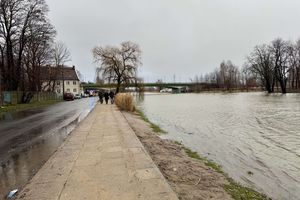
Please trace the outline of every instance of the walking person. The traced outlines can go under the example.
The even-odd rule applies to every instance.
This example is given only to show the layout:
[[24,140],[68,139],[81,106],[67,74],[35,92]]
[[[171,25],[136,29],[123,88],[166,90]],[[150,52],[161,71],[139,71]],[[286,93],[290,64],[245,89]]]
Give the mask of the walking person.
[[108,104],[109,97],[109,93],[106,91],[105,90],[104,97],[106,104]]
[[100,103],[102,104],[103,102],[103,96],[104,96],[102,91],[99,91],[98,94]]
[[114,102],[114,97],[115,95],[113,91],[110,91],[109,95],[111,100],[111,104],[115,103]]

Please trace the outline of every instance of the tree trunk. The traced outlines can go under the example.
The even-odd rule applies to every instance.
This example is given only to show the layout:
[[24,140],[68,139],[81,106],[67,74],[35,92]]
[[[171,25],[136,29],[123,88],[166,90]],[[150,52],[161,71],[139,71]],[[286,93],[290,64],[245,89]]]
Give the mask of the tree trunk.
[[116,93],[117,95],[120,91],[121,83],[121,77],[118,77],[117,80],[117,84]]
[[267,93],[272,93],[273,91],[273,84],[272,86],[268,80],[266,82],[266,86],[265,84],[266,90],[269,92]]

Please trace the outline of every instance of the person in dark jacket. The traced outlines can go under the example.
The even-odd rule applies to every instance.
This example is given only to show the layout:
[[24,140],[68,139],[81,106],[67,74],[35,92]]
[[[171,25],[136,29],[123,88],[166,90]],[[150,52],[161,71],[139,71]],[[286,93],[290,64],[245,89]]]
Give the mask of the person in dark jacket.
[[99,91],[98,94],[100,103],[102,104],[103,102],[103,96],[104,96],[102,91]]
[[105,90],[104,97],[106,104],[108,104],[109,97],[109,93],[106,91]]
[[111,100],[111,104],[115,103],[114,102],[114,97],[115,95],[113,91],[110,91],[109,95]]

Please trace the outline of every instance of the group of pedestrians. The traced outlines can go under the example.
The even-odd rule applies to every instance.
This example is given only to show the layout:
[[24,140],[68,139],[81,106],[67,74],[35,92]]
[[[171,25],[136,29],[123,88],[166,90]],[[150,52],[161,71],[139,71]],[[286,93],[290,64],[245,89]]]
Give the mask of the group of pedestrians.
[[98,94],[100,103],[102,104],[103,102],[103,97],[107,105],[110,98],[111,104],[115,103],[114,102],[114,97],[115,95],[113,91],[107,92],[109,91],[106,91],[102,92],[104,91],[99,91]]

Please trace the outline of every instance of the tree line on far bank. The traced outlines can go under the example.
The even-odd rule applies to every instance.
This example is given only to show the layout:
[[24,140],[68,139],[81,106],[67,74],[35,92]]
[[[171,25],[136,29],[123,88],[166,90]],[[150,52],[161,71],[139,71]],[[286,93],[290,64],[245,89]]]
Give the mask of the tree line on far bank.
[[[49,10],[45,0],[1,0],[0,5],[0,78],[2,90],[10,91],[14,91],[18,90],[23,91],[42,91],[41,68],[44,66],[62,67],[64,63],[70,60],[70,53],[65,45],[61,42],[55,42],[56,31],[54,27],[50,22],[47,15]],[[49,82],[48,89],[51,90],[49,86],[54,84]],[[59,70],[53,70],[56,72]]]
[[194,85],[192,89],[194,92],[198,92],[204,90],[210,90],[214,89],[229,90],[227,91],[239,89],[240,90],[245,89],[249,90],[248,89],[257,87],[257,84],[256,77],[247,70],[243,69],[241,69],[237,66],[233,64],[231,60],[227,60],[229,61],[222,61],[219,68],[216,68],[213,72],[203,75],[199,75],[201,76],[196,75],[191,81]]
[[249,71],[256,75],[264,89],[270,93],[274,92],[275,86],[279,85],[282,93],[286,93],[288,88],[293,91],[300,90],[300,39],[296,42],[286,41],[280,38],[274,40],[269,44],[264,44],[256,46],[252,52],[248,57],[246,66]]
[[195,76],[195,78],[191,80],[195,85],[195,90],[200,90],[204,87],[197,88],[198,85],[206,83],[206,89],[217,88],[228,90],[237,89],[244,89],[255,88],[260,86],[269,93],[277,92],[277,88],[283,93],[290,91],[295,92],[300,90],[300,39],[296,42],[286,41],[278,37],[269,44],[264,44],[256,46],[247,58],[244,66],[240,68],[232,63],[230,60],[222,62],[216,70],[203,76]]

